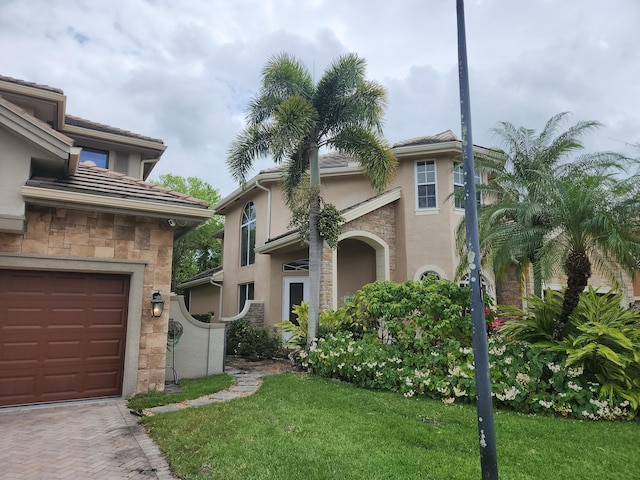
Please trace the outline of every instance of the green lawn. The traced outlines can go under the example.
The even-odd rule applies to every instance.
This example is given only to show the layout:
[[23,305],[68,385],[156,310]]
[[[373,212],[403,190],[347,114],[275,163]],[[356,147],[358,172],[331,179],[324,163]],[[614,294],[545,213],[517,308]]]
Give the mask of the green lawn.
[[127,404],[128,407],[135,410],[170,404],[192,399],[214,393],[227,388],[234,384],[235,378],[225,373],[196,379],[184,379],[179,382],[182,392],[168,393],[152,391],[147,394],[132,397]]
[[[480,472],[476,409],[472,406],[447,406],[440,402],[414,398],[408,399],[394,393],[369,391],[332,381],[300,374],[283,374],[265,378],[262,387],[253,395],[227,402],[144,418],[142,422],[168,458],[175,473],[185,479],[395,479],[480,479]],[[497,410],[495,418],[500,479],[633,480],[640,478],[640,422],[590,422],[520,415]]]

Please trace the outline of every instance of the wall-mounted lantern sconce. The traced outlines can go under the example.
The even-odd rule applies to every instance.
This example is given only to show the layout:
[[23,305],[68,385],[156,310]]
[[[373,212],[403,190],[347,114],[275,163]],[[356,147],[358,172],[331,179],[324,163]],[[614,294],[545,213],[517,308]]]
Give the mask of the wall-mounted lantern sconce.
[[164,301],[160,291],[154,291],[152,295],[151,304],[152,317],[156,318],[161,316],[163,312],[164,308]]

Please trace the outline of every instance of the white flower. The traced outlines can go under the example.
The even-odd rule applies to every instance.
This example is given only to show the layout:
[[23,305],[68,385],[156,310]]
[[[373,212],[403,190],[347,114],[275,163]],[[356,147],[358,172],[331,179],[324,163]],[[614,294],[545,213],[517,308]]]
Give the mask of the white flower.
[[567,370],[567,376],[574,378],[575,378],[583,374],[585,368],[581,367],[575,369],[570,367]]
[[415,392],[412,390],[409,391],[405,393],[404,394],[405,397],[409,398],[414,396]]
[[453,390],[456,397],[466,396],[467,394],[467,392],[465,390],[459,389],[456,387],[454,387]]
[[528,385],[530,381],[530,378],[528,374],[523,373],[519,372],[516,376],[516,381],[520,384],[524,386]]
[[506,389],[501,393],[495,394],[498,399],[503,401],[508,400],[514,400],[520,391],[514,386],[513,386],[508,389]]
[[441,401],[446,404],[453,404],[455,402],[455,398],[453,397],[446,397]]
[[548,363],[547,366],[553,373],[556,373],[560,371],[561,367],[559,365],[555,365],[552,361],[551,363]]
[[408,386],[412,386],[413,384],[413,382],[411,378],[407,377],[405,380],[406,385]]
[[541,400],[538,401],[539,404],[545,408],[549,409],[550,408],[553,406],[553,402],[545,401],[541,399]]
[[569,388],[577,392],[581,391],[584,388],[571,381],[570,380],[567,384],[568,388]]

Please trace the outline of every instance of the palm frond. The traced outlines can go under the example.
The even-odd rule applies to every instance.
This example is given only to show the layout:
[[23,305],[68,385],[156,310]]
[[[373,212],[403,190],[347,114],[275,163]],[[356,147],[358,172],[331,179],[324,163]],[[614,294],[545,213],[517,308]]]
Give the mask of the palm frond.
[[383,191],[394,177],[397,167],[397,161],[389,145],[381,136],[365,128],[357,126],[352,126],[344,129],[329,141],[329,145],[338,151],[351,157],[362,166],[373,187],[379,192]]
[[227,157],[227,163],[233,178],[241,184],[246,183],[246,177],[252,166],[255,159],[261,157],[266,157],[270,151],[272,136],[271,130],[265,125],[255,125],[249,127],[240,133],[230,147]]

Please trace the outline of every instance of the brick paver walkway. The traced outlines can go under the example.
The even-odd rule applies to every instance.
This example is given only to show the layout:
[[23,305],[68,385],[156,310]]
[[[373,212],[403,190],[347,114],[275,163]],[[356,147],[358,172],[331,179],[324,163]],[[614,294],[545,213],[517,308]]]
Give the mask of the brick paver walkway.
[[129,413],[123,399],[77,402],[50,406],[0,408],[0,477],[4,480],[120,480],[124,479],[147,480],[175,480],[157,447],[136,422],[137,418]]
[[[130,413],[123,398],[35,406],[0,408],[0,480],[176,480],[156,445],[137,422],[138,418]],[[154,408],[145,413],[156,413],[206,405],[215,402],[226,401],[251,394],[259,388],[264,376],[289,370],[290,365],[285,362],[250,362],[237,358],[228,358],[226,372],[236,377],[236,383],[228,389],[206,397],[178,404]]]

